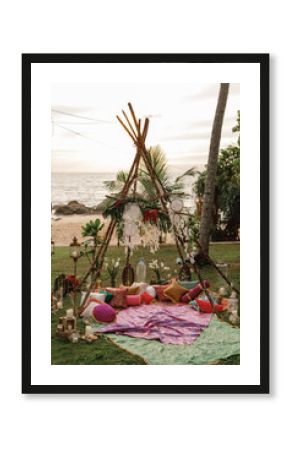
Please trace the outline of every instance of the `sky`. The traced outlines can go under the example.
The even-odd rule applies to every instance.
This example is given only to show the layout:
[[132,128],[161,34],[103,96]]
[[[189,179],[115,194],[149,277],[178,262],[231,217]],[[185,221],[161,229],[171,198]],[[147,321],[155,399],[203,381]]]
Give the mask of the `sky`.
[[[137,116],[143,120],[148,117],[150,121],[146,143],[147,147],[159,145],[165,151],[169,167],[177,174],[194,166],[200,168],[207,162],[212,124],[215,112],[219,88],[219,84],[139,84],[52,84],[52,104],[51,109],[52,131],[52,172],[114,172],[121,169],[128,170],[132,162],[135,153],[132,141],[117,120],[116,115],[121,114],[122,110],[128,111],[127,102],[132,103]],[[224,120],[221,141],[221,148],[236,142],[237,137],[231,132],[236,122],[237,111],[240,107],[240,93],[239,84],[231,84]]]

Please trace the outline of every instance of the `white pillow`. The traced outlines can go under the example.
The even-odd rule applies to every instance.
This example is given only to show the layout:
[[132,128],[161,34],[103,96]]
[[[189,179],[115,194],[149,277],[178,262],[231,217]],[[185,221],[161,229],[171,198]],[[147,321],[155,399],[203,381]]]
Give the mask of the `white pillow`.
[[91,319],[92,317],[92,313],[95,306],[103,302],[101,302],[98,300],[90,300],[87,307],[84,310],[81,314],[81,317],[83,317],[83,319],[87,321]]
[[156,296],[156,291],[154,287],[153,286],[149,286],[146,288],[146,292],[151,295],[151,296],[155,298]]
[[[87,300],[91,299],[95,299],[100,301],[103,302],[105,301],[106,295],[107,294],[91,292],[90,295]],[[83,303],[87,292],[83,291],[82,290],[81,295],[80,305],[81,307]]]
[[95,299],[102,302],[105,302],[106,294],[104,293],[100,293],[92,292],[89,297],[91,299]]

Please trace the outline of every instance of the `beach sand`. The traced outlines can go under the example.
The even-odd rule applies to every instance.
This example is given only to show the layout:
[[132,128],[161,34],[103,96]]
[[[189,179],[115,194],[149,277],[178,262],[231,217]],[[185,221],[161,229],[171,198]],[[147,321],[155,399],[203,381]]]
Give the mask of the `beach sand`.
[[[52,239],[55,243],[56,246],[65,246],[69,245],[72,241],[75,235],[80,243],[86,239],[86,238],[82,236],[82,226],[89,222],[90,220],[94,221],[98,217],[101,221],[106,223],[106,225],[101,232],[101,236],[103,236],[108,225],[109,221],[104,219],[101,214],[92,215],[88,215],[72,214],[74,215],[58,216],[57,217],[58,220],[52,219],[51,223],[52,225]],[[117,241],[115,235],[112,240],[112,245],[116,245]]]
[[[73,214],[75,215],[58,216],[54,216],[51,222],[52,226],[52,239],[56,246],[68,246],[71,242],[75,235],[80,243],[87,239],[82,236],[82,226],[89,222],[90,220],[94,221],[97,217],[103,222],[105,222],[105,226],[101,233],[101,237],[103,237],[106,231],[110,219],[104,219],[101,214],[91,215],[87,215]],[[112,245],[117,245],[117,240],[116,233],[114,233],[110,243]],[[168,235],[166,241],[169,244],[173,244],[175,239]],[[57,218],[59,220],[54,220]]]

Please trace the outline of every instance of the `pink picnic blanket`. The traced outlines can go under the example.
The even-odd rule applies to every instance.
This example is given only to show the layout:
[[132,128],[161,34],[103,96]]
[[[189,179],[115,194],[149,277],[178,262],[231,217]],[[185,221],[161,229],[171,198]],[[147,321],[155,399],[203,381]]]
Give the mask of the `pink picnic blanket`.
[[104,327],[95,329],[96,332],[123,334],[131,337],[158,340],[165,344],[174,344],[178,345],[185,344],[192,344],[200,335],[203,329],[208,327],[211,318],[211,314],[201,313],[197,312],[191,307],[187,305],[179,305],[169,306],[154,304],[135,307],[130,307],[118,313],[116,321],[114,323]]

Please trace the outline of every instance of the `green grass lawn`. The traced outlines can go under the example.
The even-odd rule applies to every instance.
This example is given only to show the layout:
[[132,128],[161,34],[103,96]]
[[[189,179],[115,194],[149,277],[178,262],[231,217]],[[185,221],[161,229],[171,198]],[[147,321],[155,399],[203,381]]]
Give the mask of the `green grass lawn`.
[[[58,321],[58,316],[63,315],[63,311],[52,314],[52,340],[51,363],[61,365],[112,365],[116,364],[135,365],[146,364],[140,357],[131,354],[119,348],[104,336],[91,344],[84,343],[74,344],[55,338],[55,331]],[[228,276],[235,286],[239,288],[240,263],[239,265],[240,248],[239,244],[212,244],[210,247],[210,256],[216,262],[228,263]],[[157,259],[164,262],[170,269],[172,276],[175,276],[176,265],[175,261],[177,256],[175,246],[162,245],[157,253],[153,255],[146,249],[141,249],[135,250],[130,262],[134,267],[138,261],[142,256],[147,264],[147,282],[154,278],[153,270],[148,269],[148,262],[153,259]],[[52,285],[55,277],[62,273],[68,275],[73,273],[73,263],[69,255],[69,247],[56,247],[52,262]],[[209,279],[212,290],[218,290],[220,286],[225,286],[225,282],[215,270],[214,268],[207,266],[201,270],[203,278]],[[121,257],[121,262],[120,267],[124,267],[125,255],[123,247],[109,247],[107,254],[108,258],[112,258]],[[89,265],[87,258],[81,257],[78,263],[78,271],[77,275],[80,279],[87,270]],[[239,364],[239,357],[233,357],[228,361],[221,361],[220,364]],[[64,304],[64,309],[71,307],[70,299],[66,298]],[[109,286],[110,282],[109,278],[103,279],[103,286]],[[121,283],[121,269],[116,283]],[[83,325],[81,320],[79,320],[79,328],[83,331]]]

